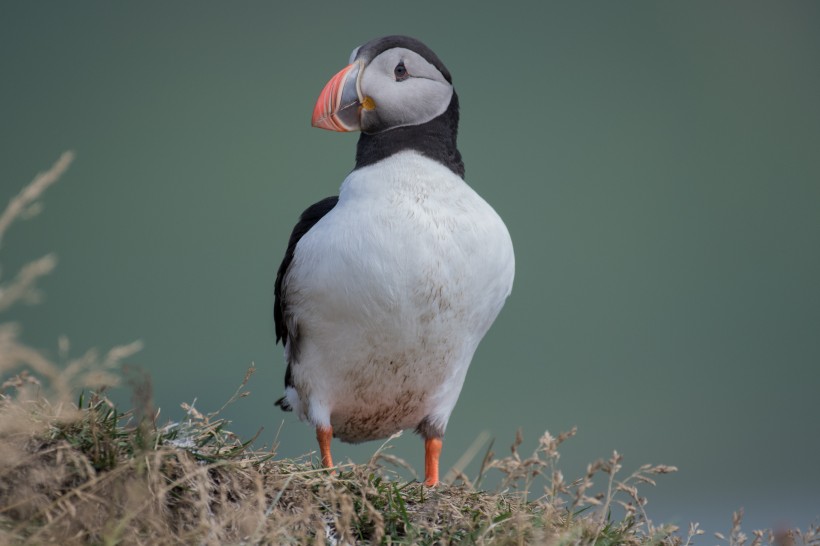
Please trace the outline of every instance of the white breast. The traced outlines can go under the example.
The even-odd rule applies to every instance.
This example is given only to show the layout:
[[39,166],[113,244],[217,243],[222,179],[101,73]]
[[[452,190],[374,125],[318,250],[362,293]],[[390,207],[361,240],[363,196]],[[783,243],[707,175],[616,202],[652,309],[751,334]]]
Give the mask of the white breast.
[[351,173],[342,185],[338,204],[300,240],[285,281],[290,319],[298,328],[299,352],[291,357],[295,389],[287,391],[288,400],[300,416],[319,426],[333,425],[335,435],[349,442],[384,437],[400,429],[416,427],[425,417],[443,429],[454,406],[475,349],[497,315],[511,289],[514,272],[513,248],[506,228],[494,210],[461,179],[444,166],[410,150]]

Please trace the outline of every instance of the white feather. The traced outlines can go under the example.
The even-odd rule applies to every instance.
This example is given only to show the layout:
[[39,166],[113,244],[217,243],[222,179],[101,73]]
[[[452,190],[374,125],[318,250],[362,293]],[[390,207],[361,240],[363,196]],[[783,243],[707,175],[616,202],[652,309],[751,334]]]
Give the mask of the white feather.
[[295,389],[287,389],[286,397],[299,416],[317,426],[333,426],[335,436],[354,442],[384,437],[402,429],[417,427],[423,419],[443,430],[454,407],[475,350],[499,312],[512,287],[514,272],[513,247],[506,227],[494,210],[458,176],[441,164],[410,150],[352,172],[342,184],[338,204],[299,241],[285,280],[289,318],[298,329],[298,352],[289,353]]

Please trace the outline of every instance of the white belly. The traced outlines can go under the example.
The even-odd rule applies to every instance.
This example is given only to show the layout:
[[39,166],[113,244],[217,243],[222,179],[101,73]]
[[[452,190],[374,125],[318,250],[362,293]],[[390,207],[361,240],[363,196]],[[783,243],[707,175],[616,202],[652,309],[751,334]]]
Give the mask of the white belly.
[[290,355],[295,391],[287,397],[301,417],[321,426],[332,425],[335,436],[354,442],[384,437],[398,430],[417,427],[424,418],[443,430],[455,404],[474,350],[499,312],[511,288],[515,263],[509,235],[501,219],[464,181],[443,166],[414,152],[403,152],[375,165],[354,171],[343,183],[338,204],[300,240],[286,279],[288,306],[298,330],[298,353]]

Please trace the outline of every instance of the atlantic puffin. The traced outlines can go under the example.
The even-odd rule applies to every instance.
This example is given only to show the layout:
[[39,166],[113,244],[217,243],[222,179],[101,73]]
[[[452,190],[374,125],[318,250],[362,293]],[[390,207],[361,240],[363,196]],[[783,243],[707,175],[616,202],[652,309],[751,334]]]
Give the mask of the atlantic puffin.
[[348,65],[329,80],[320,94],[312,115],[312,126],[339,132],[360,131],[354,168],[341,184],[340,192],[305,209],[292,232],[274,284],[274,315],[276,342],[282,341],[287,365],[284,396],[275,403],[315,427],[323,466],[332,468],[331,437],[352,443],[384,438],[400,430],[413,429],[425,440],[425,486],[439,483],[439,460],[443,436],[476,348],[499,313],[513,286],[514,256],[510,234],[498,214],[464,181],[464,164],[457,146],[459,104],[449,71],[436,54],[419,40],[406,36],[386,36],[368,42],[352,51]]

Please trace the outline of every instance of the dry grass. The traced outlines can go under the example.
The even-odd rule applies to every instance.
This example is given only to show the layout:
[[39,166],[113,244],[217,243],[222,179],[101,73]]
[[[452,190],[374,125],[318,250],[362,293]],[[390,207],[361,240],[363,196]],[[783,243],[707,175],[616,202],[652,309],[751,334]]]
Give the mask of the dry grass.
[[[672,467],[647,465],[624,477],[620,454],[592,463],[582,477],[567,481],[559,469],[559,446],[576,432],[553,436],[545,432],[532,455],[520,454],[521,437],[517,434],[509,456],[497,458],[488,449],[478,476],[472,480],[456,469],[450,476],[452,484],[433,489],[402,480],[392,468],[406,464],[380,448],[366,465],[340,465],[334,474],[314,466],[310,460],[282,460],[272,452],[256,451],[225,428],[229,424],[216,413],[204,414],[185,404],[186,419],[159,426],[145,387],[138,410],[121,413],[104,395],[104,386],[117,384],[119,365],[140,349],[138,342],[102,353],[91,351],[76,359],[68,359],[68,341],[60,340],[60,363],[20,342],[16,325],[0,323],[0,544],[308,544],[534,544],[602,546],[660,544],[687,546],[703,532],[694,524],[683,534],[673,527],[655,525],[649,518],[637,486],[654,485],[655,476],[676,470]],[[0,241],[11,224],[34,206],[44,190],[67,168],[72,156],[64,155],[52,169],[41,175],[14,200],[0,218]],[[10,283],[0,286],[0,312],[14,304],[36,299],[36,280],[54,267],[54,257],[45,257],[26,268]],[[737,514],[729,537],[716,537],[731,546],[819,545],[818,529],[777,535],[757,530],[750,541],[740,528],[741,514]],[[500,473],[501,485],[493,493],[480,490],[481,482],[490,473]],[[246,396],[245,386],[253,371],[252,367],[227,404]]]
[[[656,528],[639,514],[641,509],[630,509],[622,522],[612,522],[605,515],[619,488],[636,507],[643,502],[631,488],[632,481],[669,470],[663,467],[645,467],[622,482],[617,479],[618,457],[592,464],[586,476],[568,485],[554,467],[559,443],[570,436],[543,436],[535,453],[525,458],[519,455],[515,442],[511,455],[497,460],[488,453],[482,473],[500,470],[504,476],[503,492],[483,493],[468,482],[432,489],[400,480],[383,461],[403,463],[378,451],[366,465],[341,465],[333,475],[305,460],[277,460],[271,452],[253,451],[223,427],[227,424],[215,414],[205,416],[189,406],[187,420],[158,427],[150,421],[135,422],[132,412],[120,414],[106,398],[95,394],[66,410],[16,394],[30,389],[29,382],[17,382],[6,391],[0,413],[4,451],[0,464],[0,535],[10,542],[37,544],[56,541],[67,544],[155,544],[159,543],[252,544],[317,543],[498,544],[545,543],[566,544],[680,544],[672,529]],[[550,486],[534,500],[527,501],[534,478],[545,474],[551,468]],[[599,473],[616,485],[597,498],[585,496]]]

